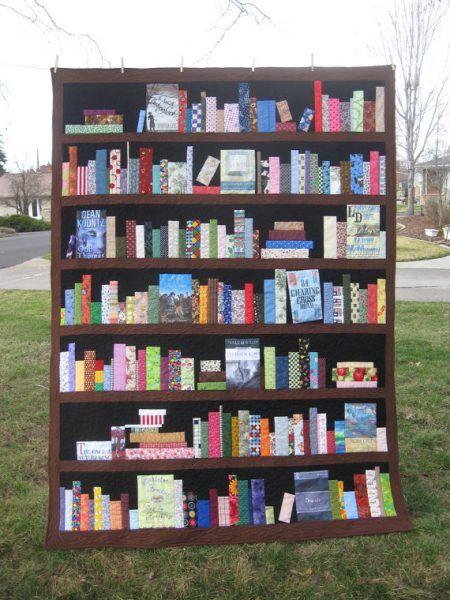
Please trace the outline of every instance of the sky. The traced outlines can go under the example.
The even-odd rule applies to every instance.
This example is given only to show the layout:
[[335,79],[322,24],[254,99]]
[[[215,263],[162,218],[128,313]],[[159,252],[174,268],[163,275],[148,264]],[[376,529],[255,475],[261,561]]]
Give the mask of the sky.
[[[313,11],[306,9],[307,3],[299,0],[254,0],[257,5],[272,19],[258,24],[250,18],[243,19],[230,29],[218,47],[213,47],[236,14],[230,11],[221,17],[228,4],[227,0],[168,0],[164,3],[148,0],[129,0],[125,3],[117,0],[78,0],[70,3],[66,0],[41,0],[59,26],[78,36],[56,35],[0,6],[0,133],[8,160],[7,168],[13,171],[16,163],[35,166],[38,148],[41,165],[51,160],[51,128],[52,94],[49,69],[55,65],[55,57],[59,54],[59,66],[68,68],[119,67],[123,56],[125,67],[178,67],[182,56],[185,67],[206,67],[251,66],[254,58],[256,66],[310,66],[313,52],[315,66],[356,66],[388,63],[380,48],[375,50],[380,38],[379,24],[384,22],[387,7],[392,5],[393,0],[313,0]],[[430,82],[441,71],[448,51],[448,23],[432,48],[426,73]],[[35,0],[6,0],[1,4],[7,4],[28,15]],[[96,40],[104,56],[111,64],[104,63],[92,43],[80,34],[87,34]]]

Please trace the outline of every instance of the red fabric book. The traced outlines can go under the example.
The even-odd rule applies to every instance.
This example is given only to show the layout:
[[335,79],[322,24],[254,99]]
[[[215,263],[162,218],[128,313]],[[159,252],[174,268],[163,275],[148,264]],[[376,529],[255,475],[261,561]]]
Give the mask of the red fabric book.
[[138,371],[137,383],[138,387],[138,391],[146,391],[146,349],[138,349],[138,363],[137,367]]
[[89,531],[89,494],[80,494],[80,531]]
[[306,232],[303,230],[269,230],[269,240],[302,240],[300,241],[306,240]]
[[309,424],[309,420],[304,420],[303,423],[304,448],[305,455],[309,455],[311,454],[310,443]]
[[179,90],[179,104],[178,127],[178,132],[183,134],[186,130],[186,121],[187,99],[187,90]]
[[193,185],[192,192],[194,194],[208,194],[206,195],[212,194],[216,195],[220,194],[220,186],[199,186]]
[[378,322],[377,313],[377,284],[368,284],[367,289],[368,316],[368,323],[376,324]]
[[314,83],[314,99],[315,113],[314,117],[315,129],[316,132],[323,132],[322,125],[322,81],[316,80]]
[[81,324],[91,324],[91,295],[92,275],[83,274],[82,279],[82,298],[81,296],[82,305]]
[[328,430],[327,433],[327,453],[330,454],[335,454],[335,434],[333,430]]
[[370,195],[378,195],[380,191],[379,188],[379,151],[370,151],[369,155],[370,165]]
[[161,357],[160,362],[160,389],[163,390],[168,390],[169,367],[169,358],[167,357]]
[[139,193],[144,194],[152,194],[152,176],[153,154],[153,148],[140,148],[139,152],[140,154],[140,166],[139,189]]
[[245,324],[254,324],[254,287],[253,283],[245,283]]
[[217,458],[221,457],[220,434],[220,412],[208,412],[209,436],[209,457],[213,458]]
[[69,146],[69,196],[77,195],[77,151],[77,146]]
[[127,493],[122,493],[124,494],[120,494],[121,509],[122,517],[122,528],[125,529],[129,529],[129,494]]
[[219,525],[218,516],[218,489],[209,489],[210,511],[210,527],[216,527]]
[[136,221],[132,220],[126,220],[126,258],[136,258]]
[[364,101],[363,112],[363,132],[376,132],[375,113],[375,101]]
[[326,387],[326,358],[320,357],[318,359],[318,383],[319,389],[327,388]]
[[366,478],[365,474],[354,474],[354,484],[355,492],[358,514],[358,518],[368,518],[371,516],[367,492],[366,482]]
[[276,123],[276,131],[291,131],[295,132],[296,130],[296,123],[292,121],[287,121],[289,122],[282,122]]

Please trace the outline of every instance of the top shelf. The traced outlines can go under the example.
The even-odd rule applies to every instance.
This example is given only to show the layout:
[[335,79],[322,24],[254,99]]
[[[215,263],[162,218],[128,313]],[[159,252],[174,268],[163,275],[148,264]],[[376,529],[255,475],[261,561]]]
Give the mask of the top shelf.
[[284,142],[333,142],[340,143],[344,142],[369,143],[379,142],[384,143],[386,139],[386,133],[382,132],[300,132],[285,132],[281,131],[269,133],[247,132],[237,133],[182,133],[174,132],[144,133],[129,132],[114,134],[62,134],[62,144],[90,143],[95,144],[112,142],[116,143],[139,142],[148,143],[218,143],[229,142],[233,143]]

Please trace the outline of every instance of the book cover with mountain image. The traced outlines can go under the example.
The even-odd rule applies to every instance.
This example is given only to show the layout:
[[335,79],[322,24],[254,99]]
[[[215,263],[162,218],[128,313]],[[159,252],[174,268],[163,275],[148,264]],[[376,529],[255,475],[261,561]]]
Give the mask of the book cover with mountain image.
[[347,205],[347,225],[346,248],[346,254],[347,258],[356,258],[367,259],[380,257],[380,206],[372,205]]
[[258,338],[240,339],[225,339],[226,384],[227,389],[260,389],[260,346]]
[[160,323],[188,322],[192,322],[192,274],[159,274],[159,303]]
[[106,210],[93,209],[91,210],[82,210],[76,212],[76,258],[87,259],[92,259],[105,258],[106,248]]
[[377,424],[376,407],[376,403],[345,403],[345,444],[346,452],[370,452],[377,451],[377,435],[376,430]]

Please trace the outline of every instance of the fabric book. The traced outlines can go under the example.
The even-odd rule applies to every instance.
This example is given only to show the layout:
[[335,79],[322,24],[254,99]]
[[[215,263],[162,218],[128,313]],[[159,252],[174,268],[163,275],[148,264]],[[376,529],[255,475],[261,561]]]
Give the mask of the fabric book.
[[179,123],[179,88],[178,84],[153,83],[147,85],[146,92],[146,128],[148,132],[159,131],[178,131]]
[[377,451],[377,439],[376,404],[372,403],[345,403],[345,452],[372,452]]
[[255,170],[255,150],[221,150],[220,155],[220,179],[221,193],[250,193],[254,194],[256,181]]
[[76,257],[83,259],[92,259],[105,258],[106,252],[106,210],[92,209],[87,209],[76,212]]
[[295,493],[295,498],[297,517],[298,521],[307,520],[331,520],[332,516],[328,478],[328,470],[321,471],[299,472],[294,473]]
[[148,528],[175,527],[174,475],[157,474],[159,475],[137,475],[138,493],[139,528]]
[[316,268],[311,270],[291,271],[286,271],[287,278],[292,318],[292,323],[299,323],[318,320],[322,319],[322,304],[321,289],[319,272]]
[[360,258],[364,259],[375,258],[379,258],[380,252],[380,205],[347,205],[347,227],[346,254],[347,258]]
[[226,384],[227,389],[260,389],[260,354],[259,339],[255,338],[241,339],[225,339]]
[[159,322],[163,323],[184,322],[192,322],[192,275],[188,274],[159,274]]

